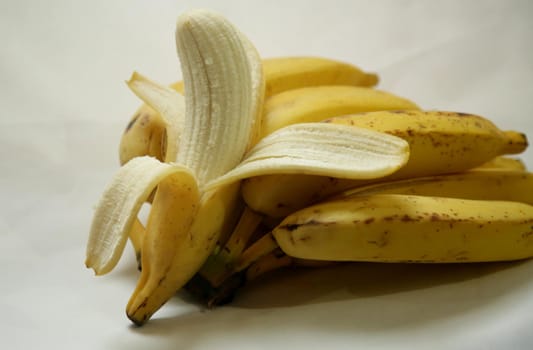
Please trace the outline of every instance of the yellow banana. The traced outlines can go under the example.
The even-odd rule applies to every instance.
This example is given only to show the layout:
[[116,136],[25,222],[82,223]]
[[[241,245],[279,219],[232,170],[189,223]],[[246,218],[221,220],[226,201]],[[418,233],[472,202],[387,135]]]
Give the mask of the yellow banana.
[[334,261],[413,262],[435,263],[439,262],[472,262],[517,260],[533,256],[533,206],[519,202],[471,200],[453,198],[384,194],[378,194],[322,203],[299,211],[289,216],[273,231],[273,235],[283,251],[289,256],[301,258]]
[[[141,260],[142,270],[135,290],[126,308],[128,317],[136,324],[141,325],[172,296],[183,282],[182,266],[174,260],[180,259],[183,253],[189,254],[190,246],[184,243],[191,241],[185,237],[189,232],[193,222],[192,220],[199,208],[200,196],[194,177],[190,176],[185,182],[183,177],[178,181],[165,180],[159,183],[146,228],[146,233],[143,239]],[[220,218],[214,218],[216,222]]]
[[129,122],[121,138],[119,149],[119,156],[120,164],[123,165],[133,158],[143,156],[151,156],[163,161],[163,148],[166,142],[166,125],[162,117],[150,107],[147,105],[142,105],[137,111],[133,117]]
[[496,169],[509,170],[526,171],[527,169],[526,165],[521,159],[517,158],[507,157],[503,156],[499,156],[477,167],[477,169],[484,170],[491,170]]
[[[315,57],[281,57],[262,60],[265,79],[265,98],[285,91],[309,86],[330,85],[345,85],[370,87],[375,85],[378,80],[377,74],[367,73],[350,64],[325,58]],[[160,147],[164,147],[165,137],[165,124],[161,115],[146,104],[142,104],[130,120],[122,137],[119,150],[120,164],[122,165],[134,157],[148,155],[163,160]],[[169,85],[171,88],[184,95],[184,85],[182,80]],[[408,108],[404,104],[397,108]],[[347,113],[354,113],[353,109]]]
[[295,123],[310,122],[318,122],[328,118],[356,113],[386,110],[400,110],[419,109],[415,103],[387,92],[366,87],[334,85],[307,87],[286,91],[273,96],[266,100],[264,107],[262,135],[267,135],[278,129]]
[[[366,128],[394,135],[407,141],[410,146],[410,156],[406,165],[392,175],[371,181],[386,181],[464,171],[478,166],[500,155],[521,153],[528,146],[525,134],[509,131],[501,131],[490,121],[479,116],[437,111],[413,111],[387,111],[366,113],[329,119],[329,123]],[[260,176],[244,180],[242,188],[243,199],[254,210],[275,217],[282,217],[327,197],[350,188],[368,184],[369,181],[353,180],[317,176],[286,174]]]
[[351,198],[355,196],[374,194],[401,194],[446,197],[480,200],[492,200],[515,201],[533,205],[533,173],[513,170],[483,170],[473,170],[462,173],[424,177],[380,183],[356,188],[347,191],[334,198]]
[[347,63],[320,57],[278,57],[263,60],[263,64],[266,83],[266,87],[265,91],[266,97],[272,96],[281,92],[308,86],[331,85],[341,85],[364,86],[371,87],[377,84],[379,79],[377,75],[372,73],[366,73],[357,67]]

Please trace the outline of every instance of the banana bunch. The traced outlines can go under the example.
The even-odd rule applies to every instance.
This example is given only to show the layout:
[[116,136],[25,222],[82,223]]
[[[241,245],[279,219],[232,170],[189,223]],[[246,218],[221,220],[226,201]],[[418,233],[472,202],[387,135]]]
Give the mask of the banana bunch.
[[[347,63],[318,57],[286,57],[262,59],[248,38],[224,17],[207,10],[195,10],[182,14],[177,21],[176,44],[183,80],[166,87],[135,72],[126,85],[144,102],[130,120],[122,136],[119,149],[120,167],[112,178],[95,210],[87,244],[86,265],[100,275],[111,272],[119,260],[129,239],[134,248],[140,271],[138,282],[126,306],[127,317],[138,326],[145,323],[182,287],[214,306],[230,301],[238,287],[270,271],[288,266],[317,267],[345,261],[408,262],[466,262],[514,260],[533,257],[533,177],[520,159],[508,157],[526,150],[527,137],[519,132],[502,130],[482,116],[452,112],[424,110],[408,99],[375,88],[379,77]],[[137,217],[144,203],[151,203],[146,223]]]

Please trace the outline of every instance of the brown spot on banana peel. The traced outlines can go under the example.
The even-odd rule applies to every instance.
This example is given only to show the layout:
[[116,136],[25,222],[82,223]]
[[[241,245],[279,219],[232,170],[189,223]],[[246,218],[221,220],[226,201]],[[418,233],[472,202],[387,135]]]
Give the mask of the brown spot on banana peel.
[[133,126],[139,118],[140,117],[140,113],[138,113],[130,120],[125,129],[124,133],[127,133]]
[[364,220],[365,225],[366,224],[370,224],[375,221],[375,218],[371,217],[372,218],[368,218]]
[[283,230],[287,230],[285,231],[291,232],[303,226],[310,225],[322,225],[326,226],[332,223],[321,222],[316,220],[310,220],[303,223],[286,224],[286,225],[279,226],[278,229]]
[[389,242],[389,231],[383,231],[383,232],[379,238],[378,240],[367,240],[367,243],[375,245],[380,248],[382,248],[386,246]]

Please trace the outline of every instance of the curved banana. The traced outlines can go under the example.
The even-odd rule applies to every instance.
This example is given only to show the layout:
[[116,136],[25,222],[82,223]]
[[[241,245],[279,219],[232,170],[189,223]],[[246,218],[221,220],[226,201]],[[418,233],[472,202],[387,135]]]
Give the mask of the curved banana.
[[263,60],[263,64],[266,83],[266,88],[265,93],[267,97],[289,90],[295,89],[308,86],[333,85],[346,85],[371,87],[376,85],[379,79],[377,75],[373,73],[366,73],[356,66],[347,63],[320,57],[281,57],[277,58],[271,58]]
[[263,125],[262,136],[268,135],[276,130],[291,124],[307,122],[319,122],[328,118],[356,113],[386,110],[400,110],[419,109],[416,104],[406,99],[387,92],[365,87],[332,85],[299,88],[283,92],[273,96],[266,100],[264,107]]
[[166,124],[161,116],[145,103],[137,111],[129,122],[121,138],[119,148],[119,156],[120,164],[123,165],[135,157],[151,156],[163,161],[163,149],[165,142]]
[[351,189],[335,197],[337,199],[373,194],[401,194],[427,196],[447,197],[478,200],[496,200],[520,202],[533,205],[533,173],[509,170],[473,170],[462,173],[415,178],[380,183]]
[[[407,141],[410,146],[410,156],[406,165],[393,174],[373,181],[386,181],[464,171],[478,166],[500,155],[520,153],[527,148],[527,140],[525,134],[509,131],[501,131],[490,121],[479,116],[437,111],[413,111],[386,111],[366,113],[329,119],[329,123],[370,129],[394,135]],[[242,188],[243,199],[253,210],[275,217],[282,217],[341,191],[370,183],[369,181],[351,180],[328,177],[286,174],[260,176],[244,180]]]
[[[183,266],[177,260],[183,259],[182,254],[189,254],[188,235],[193,224],[193,220],[200,206],[200,195],[195,178],[192,176],[186,179],[182,177],[179,181],[165,180],[159,183],[149,216],[145,234],[143,238],[141,260],[142,270],[135,290],[126,308],[127,316],[136,324],[141,325],[151,317],[185,282],[182,278],[187,278],[182,272]],[[214,217],[213,221],[218,222],[219,218]]]
[[[230,217],[238,196],[239,184],[234,184],[203,195],[197,207],[197,212],[193,213],[183,210],[180,206],[190,203],[190,199],[173,196],[175,189],[160,187],[152,204],[154,208],[150,213],[143,245],[141,259],[143,268],[136,288],[130,299],[126,308],[126,314],[131,321],[138,325],[142,325],[185,284],[191,279],[211,252],[225,224]],[[182,182],[181,186],[191,185]]]
[[166,162],[172,162],[176,160],[177,153],[185,118],[185,101],[183,96],[171,88],[162,86],[135,72],[127,83],[132,91],[146,103],[132,119],[122,136],[119,151],[121,166],[135,157],[147,155]]
[[287,217],[272,233],[282,250],[289,256],[308,259],[336,261],[409,262],[421,262],[425,263],[503,261],[522,259],[533,256],[533,206],[519,202],[474,200],[406,195],[376,194],[323,203],[299,211]]
[[[378,81],[377,75],[364,72],[360,69],[350,64],[325,58],[315,57],[281,57],[262,60],[265,80],[265,98],[285,91],[309,86],[334,85],[364,86],[369,87],[374,86]],[[148,155],[162,160],[161,149],[165,142],[165,124],[163,119],[157,111],[143,103],[130,120],[121,139],[119,151],[120,164],[122,165],[134,157]],[[184,95],[184,85],[182,80],[169,85],[171,88]],[[397,108],[411,108],[404,105]]]
[[510,170],[525,171],[528,169],[522,159],[502,156],[500,156],[492,159],[485,163],[480,165],[475,169],[484,170],[495,170],[493,169]]

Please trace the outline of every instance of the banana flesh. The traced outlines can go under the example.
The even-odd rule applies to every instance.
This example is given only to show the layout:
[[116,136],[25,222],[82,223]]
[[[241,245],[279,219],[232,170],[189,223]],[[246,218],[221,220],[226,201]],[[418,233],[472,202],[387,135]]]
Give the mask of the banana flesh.
[[[501,130],[488,120],[479,116],[439,111],[412,111],[380,111],[333,118],[327,121],[332,124],[359,127],[386,133],[402,138],[410,144],[410,156],[407,164],[394,174],[376,180],[380,182],[392,180],[459,172],[477,167],[500,155],[521,153],[528,146],[525,135],[515,132]],[[297,174],[256,176],[244,181],[242,191],[244,200],[254,210],[275,217],[283,217],[297,210],[342,191],[367,184],[370,181],[351,180],[328,177]]]
[[335,176],[357,179],[373,179],[394,173],[408,162],[409,154],[409,145],[400,138],[361,128],[348,128],[333,124],[302,123],[292,125],[282,129],[264,138],[249,152],[241,163],[223,176],[217,178],[206,185],[208,189],[246,178],[263,174],[267,168],[269,174],[285,174],[294,173]]
[[287,217],[272,233],[283,252],[293,257],[333,261],[410,262],[434,263],[504,261],[523,259],[533,256],[533,206],[522,203],[506,201],[486,201],[451,198],[387,194],[376,194],[323,203],[299,211]]
[[[196,11],[194,16],[182,17],[178,22],[176,41],[185,83],[186,110],[188,117],[185,122],[185,128],[191,135],[183,139],[179,146],[178,162],[192,169],[202,184],[225,173],[239,163],[247,149],[255,141],[249,135],[257,135],[257,130],[260,126],[258,120],[264,92],[264,81],[260,59],[256,50],[243,35],[225,19],[214,17],[201,11]],[[233,118],[227,117],[236,113],[240,115]],[[251,114],[254,118],[246,118]],[[224,155],[219,151],[224,149]]]

